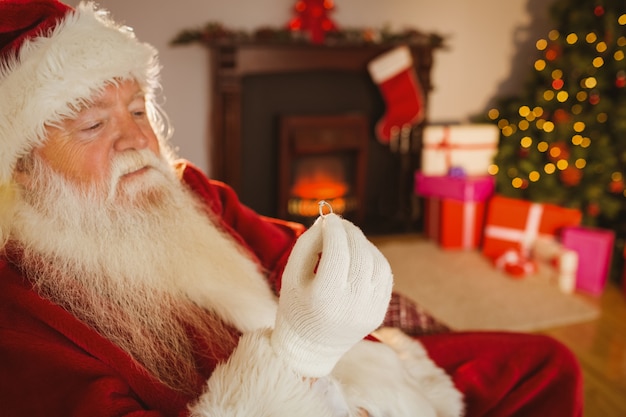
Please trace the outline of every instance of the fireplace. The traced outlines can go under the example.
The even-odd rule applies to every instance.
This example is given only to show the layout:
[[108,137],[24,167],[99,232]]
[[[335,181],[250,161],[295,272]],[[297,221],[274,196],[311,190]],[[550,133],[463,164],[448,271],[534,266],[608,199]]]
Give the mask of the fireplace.
[[[309,172],[319,182],[323,175],[314,171],[321,166],[327,166],[324,175],[339,171],[337,183],[344,182],[346,198],[336,200],[334,205],[366,231],[388,233],[419,227],[419,210],[415,209],[412,187],[413,171],[418,167],[422,126],[414,128],[408,138],[409,144],[400,151],[378,142],[374,136],[374,124],[384,114],[385,105],[378,89],[367,73],[367,62],[394,46],[369,45],[335,46],[302,44],[215,42],[210,45],[212,97],[210,150],[211,176],[232,186],[245,204],[264,215],[306,222],[312,209],[311,201],[322,196],[311,197],[307,192],[307,183],[292,184],[296,171]],[[411,49],[416,65],[416,72],[425,93],[425,102],[427,106],[432,60],[432,45],[412,45]],[[346,149],[331,151],[317,149],[324,146],[317,143],[324,135],[341,136],[351,144]],[[284,141],[296,140],[287,146],[296,147],[299,151],[285,154]],[[290,167],[285,166],[285,158],[289,159]]]
[[319,214],[318,201],[323,200],[330,204],[334,212],[359,224],[364,224],[367,204],[365,197],[368,141],[368,120],[365,115],[355,114],[345,114],[328,116],[288,116],[280,118],[279,182],[277,207],[278,217],[303,223],[310,224]]

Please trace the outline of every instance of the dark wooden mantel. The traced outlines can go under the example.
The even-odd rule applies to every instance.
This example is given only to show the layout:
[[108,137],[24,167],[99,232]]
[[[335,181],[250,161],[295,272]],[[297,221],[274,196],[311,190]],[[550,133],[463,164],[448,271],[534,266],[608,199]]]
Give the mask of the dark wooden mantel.
[[[359,72],[366,73],[368,63],[375,57],[396,45],[378,45],[372,44],[339,46],[317,45],[294,43],[252,43],[217,42],[210,45],[212,100],[210,114],[211,123],[210,127],[209,150],[211,176],[230,184],[237,192],[241,182],[241,170],[242,82],[243,78],[250,75],[294,73],[307,73],[319,71]],[[429,45],[410,45],[412,52],[418,77],[424,90],[425,98],[427,103],[427,93],[432,89],[430,75],[433,59],[433,47]]]

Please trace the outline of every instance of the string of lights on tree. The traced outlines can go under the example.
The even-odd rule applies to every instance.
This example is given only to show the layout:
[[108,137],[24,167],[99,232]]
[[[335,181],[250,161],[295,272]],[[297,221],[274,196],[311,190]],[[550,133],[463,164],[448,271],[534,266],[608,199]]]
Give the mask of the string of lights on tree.
[[521,96],[504,99],[488,113],[488,118],[496,123],[501,130],[501,143],[491,171],[496,177],[498,192],[508,196],[578,208],[583,211],[585,225],[617,222],[626,209],[625,171],[626,159],[626,2],[622,0],[556,0],[551,9],[551,15],[558,27],[550,31],[546,37],[535,42],[539,57],[535,62],[531,76]]

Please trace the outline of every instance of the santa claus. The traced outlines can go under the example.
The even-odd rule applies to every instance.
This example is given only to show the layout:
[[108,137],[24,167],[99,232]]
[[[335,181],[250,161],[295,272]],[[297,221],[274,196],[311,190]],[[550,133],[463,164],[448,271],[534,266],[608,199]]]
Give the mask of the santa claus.
[[75,9],[54,0],[0,0],[0,285],[0,405],[4,417],[183,416],[475,416],[582,415],[580,368],[571,353],[558,343],[544,336],[504,333],[447,333],[414,338],[397,329],[381,327],[391,295],[392,273],[386,260],[356,226],[332,213],[321,215],[307,231],[295,224],[260,216],[241,204],[230,187],[208,179],[190,163],[176,160],[168,144],[168,121],[156,103],[159,67],[156,51],[92,4],[81,4]]

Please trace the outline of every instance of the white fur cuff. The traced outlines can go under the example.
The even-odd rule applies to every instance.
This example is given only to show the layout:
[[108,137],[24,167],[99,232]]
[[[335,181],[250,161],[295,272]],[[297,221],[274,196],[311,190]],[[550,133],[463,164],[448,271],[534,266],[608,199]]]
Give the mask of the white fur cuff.
[[337,417],[330,402],[326,397],[325,390],[314,389],[310,381],[303,378],[288,368],[286,363],[274,353],[269,341],[270,329],[243,334],[237,348],[226,363],[217,367],[207,384],[207,388],[196,404],[191,407],[192,417],[319,417]]
[[362,341],[353,347],[340,361],[333,372],[333,376],[342,384],[349,404],[353,407],[359,407],[368,411],[370,417],[458,417],[463,415],[464,408],[462,395],[455,387],[451,378],[430,359],[422,345],[397,329],[388,328],[375,331],[375,335],[383,342]]

